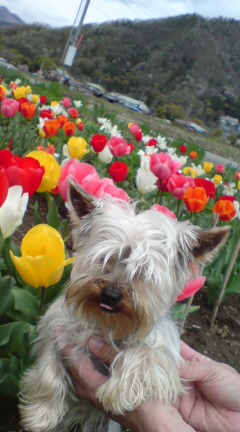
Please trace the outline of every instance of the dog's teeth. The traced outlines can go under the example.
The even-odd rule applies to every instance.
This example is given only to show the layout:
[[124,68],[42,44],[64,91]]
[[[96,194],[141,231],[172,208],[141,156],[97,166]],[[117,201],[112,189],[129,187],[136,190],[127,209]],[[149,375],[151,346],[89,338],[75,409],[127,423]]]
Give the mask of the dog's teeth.
[[110,310],[108,311],[113,311],[113,308],[111,306],[101,303],[100,302],[100,307],[103,309]]

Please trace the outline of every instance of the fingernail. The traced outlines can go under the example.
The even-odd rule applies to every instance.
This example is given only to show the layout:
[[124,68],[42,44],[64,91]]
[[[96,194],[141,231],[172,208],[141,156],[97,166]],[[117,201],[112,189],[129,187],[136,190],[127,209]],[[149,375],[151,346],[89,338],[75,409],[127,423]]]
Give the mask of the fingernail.
[[104,347],[105,343],[104,339],[100,337],[96,336],[94,336],[89,339],[88,344],[89,350],[93,353],[98,353]]

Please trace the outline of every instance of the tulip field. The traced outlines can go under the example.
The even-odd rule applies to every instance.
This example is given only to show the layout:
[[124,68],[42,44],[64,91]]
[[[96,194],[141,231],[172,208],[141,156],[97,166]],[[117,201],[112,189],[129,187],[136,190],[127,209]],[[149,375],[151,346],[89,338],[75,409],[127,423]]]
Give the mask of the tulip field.
[[[118,121],[113,115],[106,116],[101,108],[94,107],[89,111],[80,94],[74,99],[67,94],[59,99],[46,88],[46,93],[38,94],[34,88],[18,79],[12,81],[5,78],[0,85],[0,313],[0,393],[15,397],[19,388],[19,378],[23,370],[32,362],[31,343],[36,336],[36,325],[40,316],[63,289],[69,276],[74,258],[71,248],[71,238],[66,208],[69,177],[98,200],[109,196],[126,201],[137,200],[137,209],[142,210],[150,208],[167,214],[176,221],[190,220],[203,228],[228,224],[232,227],[230,238],[214,261],[188,283],[173,309],[175,318],[183,322],[190,311],[194,314],[193,297],[203,286],[207,289],[207,300],[213,309],[212,325],[227,296],[240,294],[240,258],[239,254],[240,222],[240,170],[203,161],[204,151],[195,145],[173,140],[148,127],[145,119],[146,127],[133,122]],[[25,219],[31,207],[33,223],[25,229]]]

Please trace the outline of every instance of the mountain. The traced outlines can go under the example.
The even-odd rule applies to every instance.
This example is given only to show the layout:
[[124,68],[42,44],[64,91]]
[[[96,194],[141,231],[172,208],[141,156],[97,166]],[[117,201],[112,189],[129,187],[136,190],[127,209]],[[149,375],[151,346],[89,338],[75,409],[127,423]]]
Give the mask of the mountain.
[[[101,24],[83,25],[83,37],[69,73],[79,81],[92,82],[104,86],[107,90],[122,93],[144,101],[150,108],[153,114],[169,118],[176,116],[176,109],[178,118],[196,118],[208,122],[215,121],[222,114],[240,118],[240,21],[222,18],[207,19],[195,14],[162,19],[142,21],[119,20]],[[40,25],[0,28],[0,55],[14,64],[28,64],[30,72],[35,72],[39,69],[59,67],[64,50],[71,28],[53,29]]]
[[18,25],[22,24],[21,25],[25,24],[23,20],[19,18],[16,14],[12,14],[5,6],[0,6],[0,27],[13,26]]

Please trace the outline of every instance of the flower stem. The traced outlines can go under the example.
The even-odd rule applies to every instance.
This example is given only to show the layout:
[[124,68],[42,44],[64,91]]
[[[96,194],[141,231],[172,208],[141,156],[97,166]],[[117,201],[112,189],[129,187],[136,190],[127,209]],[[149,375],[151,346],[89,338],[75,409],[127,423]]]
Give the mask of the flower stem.
[[41,315],[42,314],[45,303],[45,288],[43,285],[41,288],[41,299],[39,311],[39,315]]
[[215,305],[211,319],[211,329],[213,329],[214,324],[218,311],[220,305],[224,295],[227,285],[229,279],[234,265],[237,258],[238,254],[240,250],[240,237],[236,245],[236,247],[233,253],[226,273],[225,276],[222,287],[221,287],[217,301]]

